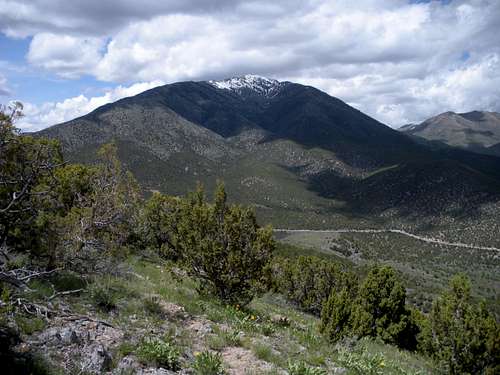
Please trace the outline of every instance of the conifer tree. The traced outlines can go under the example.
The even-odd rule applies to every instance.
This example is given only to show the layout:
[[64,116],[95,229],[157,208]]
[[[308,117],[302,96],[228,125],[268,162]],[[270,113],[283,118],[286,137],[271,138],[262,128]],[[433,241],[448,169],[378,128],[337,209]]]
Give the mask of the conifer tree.
[[428,320],[423,326],[422,332],[419,336],[419,345],[420,349],[432,356],[442,364],[446,371],[452,374],[473,373],[498,373],[500,369],[500,328],[493,315],[486,308],[484,302],[474,303],[471,298],[471,284],[467,276],[460,274],[451,279],[449,289],[434,301]]

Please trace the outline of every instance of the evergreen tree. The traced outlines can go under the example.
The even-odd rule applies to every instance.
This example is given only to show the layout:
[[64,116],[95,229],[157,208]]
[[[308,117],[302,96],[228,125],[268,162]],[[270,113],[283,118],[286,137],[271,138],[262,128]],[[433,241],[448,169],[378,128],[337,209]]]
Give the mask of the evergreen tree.
[[351,329],[350,322],[352,310],[352,295],[348,292],[347,288],[343,288],[340,292],[332,291],[328,299],[324,304],[321,314],[320,332],[326,336],[331,342],[335,342],[351,334]]
[[500,328],[493,315],[486,308],[485,303],[474,304],[471,299],[471,287],[470,280],[464,275],[456,275],[450,282],[449,290],[445,291],[441,296],[434,301],[428,321],[423,324],[422,331],[419,337],[419,347],[442,364],[446,371],[452,374],[473,373],[497,373],[500,369]]
[[176,261],[180,259],[179,250],[180,244],[177,243],[179,236],[177,228],[180,221],[180,217],[183,213],[182,209],[183,205],[182,199],[165,195],[156,191],[145,203],[141,212],[137,230],[140,243],[144,248],[150,249],[156,252],[166,259],[168,259]]
[[342,265],[336,262],[312,256],[300,256],[294,259],[282,258],[274,259],[271,272],[273,280],[272,284],[274,289],[283,294],[291,301],[295,303],[303,309],[316,315],[320,315],[324,303],[331,294],[333,290],[338,291],[345,287],[354,292],[357,286],[357,280],[356,276]]
[[405,306],[406,293],[393,268],[386,266],[375,267],[371,270],[361,286],[353,308],[351,317],[352,331],[356,336],[365,336],[380,337],[383,341],[412,349],[416,344],[415,340],[416,328],[411,319],[411,313]]
[[38,220],[40,213],[51,209],[45,199],[50,193],[55,184],[54,172],[62,163],[62,158],[58,142],[45,139],[39,139],[19,134],[12,123],[21,116],[22,104],[14,103],[10,108],[0,108],[0,247],[4,255],[10,251],[19,251],[30,253],[40,254],[40,238],[43,237],[44,226]]
[[58,222],[60,245],[59,252],[62,263],[73,270],[86,275],[103,272],[110,272],[114,270],[112,255],[117,256],[123,253],[125,247],[133,241],[132,236],[135,231],[137,217],[136,213],[139,201],[139,189],[136,181],[130,173],[123,170],[117,156],[117,150],[115,144],[106,144],[100,148],[98,155],[101,163],[92,167],[77,165],[70,165],[59,170],[57,176],[59,182],[54,199],[67,207],[53,220]]
[[147,204],[141,219],[142,240],[159,250],[161,254],[170,259],[177,260],[187,269],[189,275],[198,280],[200,292],[213,294],[222,301],[244,305],[250,302],[257,291],[262,289],[265,268],[270,260],[275,246],[270,227],[260,228],[257,224],[255,214],[252,209],[236,205],[228,205],[226,193],[223,185],[218,183],[213,204],[206,202],[204,191],[200,188],[185,199],[177,199],[154,195]]

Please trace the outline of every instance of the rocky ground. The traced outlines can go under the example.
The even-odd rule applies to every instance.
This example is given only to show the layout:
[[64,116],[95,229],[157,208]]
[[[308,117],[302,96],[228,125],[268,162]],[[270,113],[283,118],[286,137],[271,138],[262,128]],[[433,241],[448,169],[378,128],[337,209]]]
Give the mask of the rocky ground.
[[[212,299],[199,296],[196,292],[192,281],[168,271],[168,266],[159,266],[153,263],[134,260],[129,263],[134,271],[125,277],[101,277],[79,294],[60,295],[52,303],[52,312],[47,320],[26,316],[21,327],[21,341],[14,349],[19,354],[31,354],[43,359],[46,374],[205,374],[194,369],[197,356],[204,351],[217,354],[227,375],[274,374],[306,375],[359,373],[360,369],[374,370],[385,373],[404,374],[424,374],[432,372],[426,360],[379,343],[364,341],[351,345],[333,346],[323,339],[317,330],[318,318],[299,312],[279,296],[269,295],[255,300],[244,310],[237,306],[225,306]],[[145,340],[151,338],[169,341],[178,353],[179,366],[175,370],[144,359],[141,353]],[[109,303],[108,308],[102,309],[103,300]],[[43,323],[32,327],[35,320]]]

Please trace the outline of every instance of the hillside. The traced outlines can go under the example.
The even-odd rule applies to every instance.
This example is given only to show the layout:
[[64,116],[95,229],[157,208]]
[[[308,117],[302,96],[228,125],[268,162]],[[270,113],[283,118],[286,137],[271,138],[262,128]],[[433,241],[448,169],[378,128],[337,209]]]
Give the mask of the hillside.
[[500,143],[495,144],[487,148],[487,151],[494,155],[496,155],[500,156]]
[[[58,142],[19,134],[6,116],[2,119],[2,146],[0,232],[2,240],[0,255],[0,359],[7,375],[110,374],[158,374],[229,375],[262,374],[307,375],[384,373],[393,374],[469,373],[496,372],[500,366],[497,340],[498,248],[451,243],[442,237],[427,238],[397,229],[318,231],[319,236],[309,236],[313,231],[276,230],[259,225],[253,208],[229,202],[225,186],[219,182],[211,200],[201,188],[183,197],[156,193],[145,198],[133,177],[118,159],[118,144],[106,144],[99,148],[95,165],[63,163]],[[364,176],[367,194],[382,173],[394,173],[393,185],[400,183],[398,176],[418,169],[413,164],[386,168]],[[471,171],[470,178],[482,186],[488,178]],[[444,165],[453,175],[462,173],[454,162]],[[281,233],[283,242],[303,244],[301,248],[275,242]],[[422,174],[426,176],[430,167],[423,165]],[[205,134],[195,133],[203,141]]]
[[486,149],[500,142],[500,114],[495,112],[474,111],[466,113],[462,113],[446,112],[426,120],[419,124],[412,124],[403,126],[399,130],[405,133],[423,138],[432,141],[439,141],[451,146],[460,147],[483,153],[487,153]]
[[[21,337],[26,342],[16,348],[17,354],[26,356],[14,366],[9,361],[6,375],[17,374],[58,375],[75,373],[120,375],[124,374],[153,375],[182,374],[223,374],[227,375],[266,374],[298,375],[357,374],[361,371],[383,371],[387,374],[431,374],[438,369],[436,363],[422,355],[406,351],[368,338],[353,342],[351,346],[336,346],[317,333],[318,318],[299,310],[280,295],[270,293],[255,300],[245,309],[223,304],[212,298],[199,295],[192,280],[182,275],[175,275],[163,263],[132,259],[126,264],[130,276],[101,277],[79,293],[58,296],[53,302],[76,313],[53,315],[46,321],[40,317],[20,315],[17,320],[22,328]],[[198,356],[209,352],[222,369],[216,372],[194,370],[195,364],[208,363]],[[155,353],[177,361],[177,371],[171,371],[166,362],[162,365],[154,364]],[[157,343],[157,351],[146,351],[150,341]],[[27,348],[34,357],[34,364],[30,364],[31,357],[26,355]],[[69,285],[57,285],[63,292]],[[80,281],[67,278],[70,283]]]
[[[115,141],[122,161],[132,171],[146,191],[161,191],[173,194],[183,194],[201,182],[211,191],[217,179],[223,179],[233,200],[255,205],[262,220],[280,226],[311,227],[338,225],[343,222],[357,225],[356,215],[364,215],[406,219],[419,216],[419,222],[438,214],[445,216],[498,201],[500,174],[500,160],[487,156],[482,157],[460,150],[433,150],[384,125],[337,99],[312,87],[253,76],[246,76],[222,81],[182,82],[158,87],[104,106],[85,116],[41,131],[39,135],[59,139],[69,161],[91,162],[96,149],[103,143]],[[428,201],[440,202],[429,208]]]

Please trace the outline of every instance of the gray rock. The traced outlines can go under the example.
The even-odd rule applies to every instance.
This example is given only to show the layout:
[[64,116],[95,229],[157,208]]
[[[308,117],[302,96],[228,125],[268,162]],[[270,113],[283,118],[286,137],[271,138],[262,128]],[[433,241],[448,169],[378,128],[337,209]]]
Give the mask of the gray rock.
[[86,368],[87,372],[97,373],[99,374],[103,372],[111,370],[112,364],[112,357],[104,347],[103,345],[99,344],[94,344],[89,346],[84,349],[82,354],[84,358],[87,358]]
[[135,357],[128,355],[121,359],[112,373],[114,375],[136,374],[142,371],[141,366],[138,362]]
[[333,368],[333,374],[338,375],[346,375],[348,372],[349,371],[345,368],[339,367],[335,367],[337,368]]
[[[91,319],[80,319],[74,320],[54,319],[51,326],[39,334],[36,341],[37,341],[42,353],[53,362],[63,367],[69,373],[75,369],[86,373],[101,374],[110,371],[112,367],[112,355],[113,349],[117,347],[123,338],[123,331],[121,330]],[[123,372],[123,374],[130,374],[130,372]]]
[[81,342],[80,338],[76,332],[76,331],[70,328],[63,328],[57,336],[59,336],[60,341],[65,345],[78,344]]

